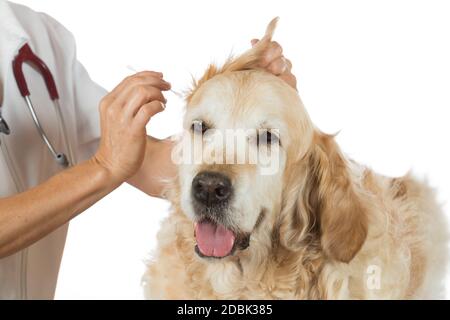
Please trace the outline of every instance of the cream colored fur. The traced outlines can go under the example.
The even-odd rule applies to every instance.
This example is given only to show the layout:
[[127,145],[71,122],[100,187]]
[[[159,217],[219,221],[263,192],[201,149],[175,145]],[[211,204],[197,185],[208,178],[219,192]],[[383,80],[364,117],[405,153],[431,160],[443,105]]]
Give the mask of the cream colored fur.
[[[155,299],[400,299],[441,297],[447,261],[447,224],[432,191],[426,184],[409,175],[398,178],[384,177],[348,159],[342,154],[333,137],[322,133],[314,127],[296,91],[277,78],[258,68],[257,61],[271,38],[275,25],[274,21],[269,25],[266,35],[255,48],[237,58],[231,59],[221,68],[210,66],[202,79],[198,81],[188,99],[184,126],[188,130],[193,120],[202,116],[219,128],[251,128],[263,122],[280,129],[281,147],[279,173],[268,177],[258,176],[258,165],[179,165],[179,176],[168,186],[168,197],[173,205],[172,212],[164,222],[158,235],[158,247],[144,277],[146,298]],[[251,233],[250,247],[223,259],[206,259],[198,257],[194,251],[195,241],[193,223],[195,214],[190,203],[190,184],[195,174],[204,169],[221,171],[230,176],[236,189],[236,201],[230,215],[239,227]],[[264,212],[262,222],[257,225],[258,214]]]

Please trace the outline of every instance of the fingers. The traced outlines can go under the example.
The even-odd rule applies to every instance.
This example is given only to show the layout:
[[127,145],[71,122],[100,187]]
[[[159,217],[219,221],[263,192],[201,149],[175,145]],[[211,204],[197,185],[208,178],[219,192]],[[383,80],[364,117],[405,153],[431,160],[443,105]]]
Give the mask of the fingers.
[[273,62],[278,59],[282,57],[283,50],[282,47],[276,42],[274,41],[269,44],[267,49],[264,53],[263,57],[261,58],[260,65],[265,68],[271,64]]
[[146,104],[156,101],[163,105],[167,102],[161,91],[157,88],[152,86],[138,86],[130,90],[124,98],[125,100],[125,104],[123,108],[124,116],[128,118],[132,118],[137,114],[138,110]]
[[162,110],[160,105],[165,106],[166,100],[162,92],[171,88],[170,84],[164,80],[162,74],[157,72],[145,71],[126,78],[109,94],[103,99],[100,105],[100,112],[102,120],[106,117],[112,121],[119,121],[124,124],[128,123],[131,124],[138,113],[142,108],[147,109],[152,108],[145,105],[158,106],[158,112]]
[[164,81],[162,74],[153,72],[142,72],[127,78],[110,93],[103,98],[100,105],[101,138],[99,148],[95,156],[98,162],[111,172],[111,174],[118,183],[124,181],[130,177],[140,168],[145,154],[147,137],[145,127],[152,116],[164,109],[165,99],[161,91],[170,89],[170,84]]
[[[272,63],[277,60],[283,57],[282,55],[283,51],[283,50],[279,43],[275,41],[271,41],[273,42],[270,42],[266,51],[265,51],[263,56],[260,62],[261,67],[267,67]],[[259,39],[252,39],[251,41],[251,45],[254,46],[259,42]]]
[[296,89],[297,87],[297,80],[295,76],[290,72],[287,72],[279,76],[279,78],[286,82],[289,85],[293,88]]
[[165,107],[164,104],[159,101],[155,100],[142,106],[143,107],[139,108],[133,121],[133,127],[138,130],[145,128],[146,125],[154,115],[164,110]]
[[170,83],[169,83],[163,79],[163,74],[159,72],[149,71],[144,71],[135,74],[126,78],[115,88],[111,91],[110,95],[114,97],[118,96],[122,92],[126,90],[130,87],[133,87],[139,85],[152,85],[157,87],[163,90],[170,90]]
[[140,72],[126,78],[109,94],[111,102],[109,108],[114,108],[124,116],[129,119],[133,118],[136,114],[140,107],[154,100],[157,100],[165,104],[166,100],[162,93],[162,91],[170,90],[171,84],[164,80],[162,73],[150,71],[143,71],[145,72]]
[[[290,71],[292,67],[291,62],[285,58],[284,58],[283,54],[283,50],[280,44],[275,41],[271,41],[260,62],[261,67],[265,68],[276,75],[280,75],[286,71]],[[252,39],[251,42],[252,46],[255,46],[259,41],[259,39]]]
[[[292,68],[292,64],[290,60],[286,59],[283,55],[283,50],[280,44],[274,41],[269,43],[267,49],[263,53],[263,55],[259,63],[261,67],[265,69],[269,72],[277,76],[288,84],[296,90],[297,81],[295,76],[291,72]],[[254,46],[260,41],[258,39],[251,39],[251,45]]]
[[286,59],[283,57],[282,57],[275,60],[268,65],[266,69],[273,74],[277,76],[281,75],[282,74],[287,71],[287,66]]
[[131,76],[131,77],[140,76],[153,76],[161,78],[163,78],[163,73],[161,72],[145,70],[143,71],[138,72]]
[[290,72],[292,71],[292,62],[288,59],[284,58],[287,65],[287,71]]

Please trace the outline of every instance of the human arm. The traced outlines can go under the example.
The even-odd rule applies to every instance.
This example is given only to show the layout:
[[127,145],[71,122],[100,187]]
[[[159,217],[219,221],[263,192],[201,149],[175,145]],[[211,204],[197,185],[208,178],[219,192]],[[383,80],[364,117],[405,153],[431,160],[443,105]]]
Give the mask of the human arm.
[[100,146],[92,158],[60,173],[31,189],[13,196],[0,199],[0,258],[10,255],[28,246],[59,227],[106,195],[132,176],[141,165],[146,150],[147,140],[145,127],[152,116],[162,110],[162,104],[165,100],[160,90],[167,90],[171,86],[164,81],[160,73],[144,72],[126,79],[102,100],[100,104],[101,135]]

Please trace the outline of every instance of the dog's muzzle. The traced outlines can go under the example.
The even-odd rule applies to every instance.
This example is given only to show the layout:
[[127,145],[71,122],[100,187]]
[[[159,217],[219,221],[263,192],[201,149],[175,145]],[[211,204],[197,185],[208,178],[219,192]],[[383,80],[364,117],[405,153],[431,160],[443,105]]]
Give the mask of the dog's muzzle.
[[229,209],[229,205],[233,194],[233,189],[231,181],[226,175],[218,172],[204,171],[196,175],[192,182],[191,192],[196,216],[195,229],[195,236],[197,241],[196,252],[202,257],[208,257],[223,258],[232,254],[236,247],[239,238],[236,232],[229,227],[227,222],[229,218],[226,216]]

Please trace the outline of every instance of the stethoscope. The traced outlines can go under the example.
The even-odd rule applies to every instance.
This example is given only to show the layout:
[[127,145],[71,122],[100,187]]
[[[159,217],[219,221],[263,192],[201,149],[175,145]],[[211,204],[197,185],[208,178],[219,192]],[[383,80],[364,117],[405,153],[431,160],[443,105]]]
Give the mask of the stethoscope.
[[[25,101],[39,135],[56,161],[61,167],[66,168],[74,164],[74,156],[68,138],[66,127],[59,103],[59,96],[54,79],[48,67],[38,56],[34,54],[28,44],[25,44],[19,51],[12,63],[14,76],[20,92]],[[57,152],[45,132],[36,113],[30,97],[30,93],[22,67],[24,63],[28,63],[38,71],[44,79],[50,98],[53,102],[65,145],[68,155],[61,152]],[[11,157],[7,145],[4,140],[4,136],[10,134],[11,130],[6,121],[2,116],[0,107],[0,144],[1,150],[16,187],[18,193],[26,191],[25,186],[17,171],[16,167]],[[21,299],[27,299],[27,272],[28,248],[21,251],[21,258],[20,269],[23,276],[20,283],[20,295]]]
[[[74,164],[74,160],[73,152],[68,137],[66,127],[59,103],[59,96],[55,82],[51,72],[48,67],[38,56],[34,54],[29,45],[25,44],[19,51],[12,63],[13,71],[18,88],[25,101],[36,128],[42,140],[55,160],[61,167],[66,168]],[[43,78],[50,97],[54,105],[66,149],[68,154],[57,151],[51,142],[42,126],[36,113],[30,95],[30,93],[22,67],[24,63],[28,63],[40,73]],[[11,131],[6,121],[0,114],[0,132],[8,136]],[[8,152],[7,162],[12,162]],[[16,177],[17,175],[14,170],[11,170]],[[13,180],[20,180],[17,177]]]

